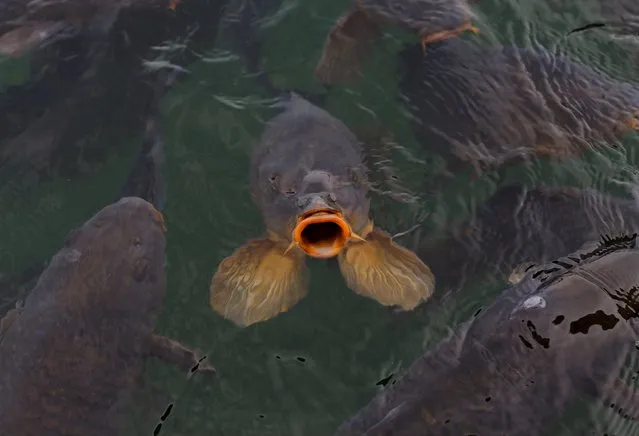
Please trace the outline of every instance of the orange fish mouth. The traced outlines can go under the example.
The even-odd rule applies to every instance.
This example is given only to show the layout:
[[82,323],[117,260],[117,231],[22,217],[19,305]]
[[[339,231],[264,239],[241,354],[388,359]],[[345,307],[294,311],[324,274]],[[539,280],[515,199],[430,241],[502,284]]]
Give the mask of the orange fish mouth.
[[358,238],[352,231],[350,226],[341,213],[335,210],[329,209],[318,209],[307,212],[298,218],[298,222],[293,231],[293,244],[297,245],[305,254],[315,258],[330,258],[339,254],[349,240],[354,237]]

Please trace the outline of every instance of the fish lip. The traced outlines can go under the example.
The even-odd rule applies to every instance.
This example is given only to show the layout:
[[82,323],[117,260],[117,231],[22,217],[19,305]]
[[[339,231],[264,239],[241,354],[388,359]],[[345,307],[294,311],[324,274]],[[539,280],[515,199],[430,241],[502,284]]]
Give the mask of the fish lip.
[[[316,258],[330,258],[338,255],[351,237],[352,231],[350,226],[339,210],[328,208],[319,208],[307,211],[298,217],[296,226],[293,231],[293,240],[302,251],[309,256]],[[310,240],[304,235],[304,231],[310,226],[325,223],[333,223],[339,227],[334,236],[324,241],[315,242]]]

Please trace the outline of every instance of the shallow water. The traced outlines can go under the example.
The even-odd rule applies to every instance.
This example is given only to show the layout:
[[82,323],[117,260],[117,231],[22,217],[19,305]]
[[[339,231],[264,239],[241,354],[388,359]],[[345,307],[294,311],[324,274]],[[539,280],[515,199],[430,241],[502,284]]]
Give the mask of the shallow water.
[[[276,89],[319,95],[323,92],[312,75],[327,31],[346,6],[346,0],[270,1],[232,0],[219,28],[213,27],[181,67],[187,71],[161,101],[165,162],[166,201],[163,210],[167,225],[167,293],[158,331],[203,351],[220,373],[214,384],[196,375],[190,379],[164,364],[149,360],[127,435],[150,435],[168,404],[175,404],[163,426],[161,435],[330,435],[345,418],[356,412],[425,350],[435,345],[452,328],[494,300],[504,288],[507,278],[502,275],[468,284],[452,301],[402,316],[347,289],[334,262],[311,261],[311,285],[309,295],[286,314],[242,330],[211,311],[208,302],[210,278],[220,261],[248,239],[262,236],[264,226],[248,190],[249,156],[266,120],[275,115],[277,94],[265,87],[254,69],[256,59]],[[114,57],[109,69],[126,64],[121,73],[111,69],[113,83],[106,94],[84,103],[88,128],[62,140],[65,149],[48,168],[37,171],[0,167],[0,302],[3,313],[25,296],[30,282],[61,245],[66,233],[119,196],[141,148],[146,103],[137,83],[151,83],[153,70],[170,70],[181,47],[154,41],[155,49],[139,50],[133,55]],[[380,126],[393,135],[396,146],[388,170],[399,177],[402,195],[384,179],[380,193],[374,195],[372,210],[376,223],[395,234],[422,222],[422,234],[436,234],[467,219],[501,185],[511,182],[589,187],[629,198],[631,193],[615,181],[635,181],[639,135],[629,134],[616,150],[590,151],[581,158],[560,163],[541,160],[490,172],[475,181],[462,174],[437,191],[428,190],[428,176],[440,170],[442,160],[414,137],[398,86],[397,53],[412,36],[401,30],[388,27],[358,82],[331,88],[322,106],[354,130],[372,130]],[[474,5],[481,33],[477,38],[485,45],[511,44],[562,53],[639,87],[639,42],[612,39],[609,33],[592,31],[565,37],[567,31],[597,19],[599,1],[520,0],[483,0]],[[586,399],[573,407],[560,423],[549,425],[549,435],[633,435],[639,428]],[[45,70],[47,63],[28,66],[29,58],[0,63],[1,110],[9,113],[18,99],[23,107],[43,105],[48,97],[34,93],[11,97],[17,87]],[[13,125],[0,126],[0,149],[9,145]],[[249,9],[248,24],[234,24],[235,12]],[[60,93],[70,92],[62,83],[50,86]],[[145,36],[130,32],[133,46]],[[248,37],[260,42],[260,49],[243,41]],[[196,20],[194,15],[181,18],[181,24]],[[118,79],[126,89],[116,96]],[[170,35],[180,34],[175,23]],[[73,118],[71,126],[86,122]],[[3,123],[16,120],[3,115]],[[136,77],[126,83],[124,74]]]

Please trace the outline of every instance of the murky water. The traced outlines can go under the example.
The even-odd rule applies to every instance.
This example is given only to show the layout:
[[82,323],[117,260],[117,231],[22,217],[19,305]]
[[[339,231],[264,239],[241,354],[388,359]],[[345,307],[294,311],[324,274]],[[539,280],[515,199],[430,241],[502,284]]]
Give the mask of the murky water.
[[[164,212],[167,228],[167,293],[157,331],[202,351],[220,373],[214,383],[197,373],[191,378],[159,361],[147,360],[142,389],[137,394],[125,435],[151,435],[169,403],[173,406],[161,429],[161,435],[328,435],[406,370],[413,360],[442,340],[455,327],[495,301],[507,285],[509,271],[527,256],[486,254],[489,261],[466,277],[464,263],[447,248],[420,248],[423,241],[444,237],[480,212],[482,205],[507,184],[587,187],[625,199],[632,198],[627,184],[636,182],[638,135],[631,131],[612,146],[588,150],[577,158],[560,161],[537,159],[484,171],[478,178],[467,168],[448,178],[437,177],[444,169],[441,137],[420,135],[404,97],[412,93],[442,100],[442,87],[430,84],[419,90],[401,79],[411,64],[399,52],[419,41],[403,29],[386,27],[357,80],[323,89],[313,74],[328,30],[349,5],[345,0],[248,0],[184,1],[174,13],[161,10],[123,12],[103,44],[108,47],[96,55],[85,40],[64,41],[38,56],[2,60],[0,71],[0,303],[3,314],[25,297],[47,261],[60,248],[67,233],[123,194],[147,195]],[[435,298],[413,312],[400,313],[348,290],[335,261],[311,261],[309,295],[287,312],[267,321],[241,329],[212,311],[208,303],[210,280],[219,263],[247,240],[264,236],[263,221],[249,194],[249,159],[267,120],[279,113],[276,103],[289,91],[296,91],[341,120],[369,146],[364,152],[376,187],[372,195],[372,216],[376,224],[393,234],[413,229],[397,241],[432,261],[438,284]],[[624,84],[623,98],[639,93],[639,38],[613,38],[610,32],[590,31],[566,36],[567,32],[584,24],[633,12],[630,1],[482,0],[472,5],[480,35],[464,34],[460,39],[486,49],[506,44],[572,58]],[[543,246],[538,262],[564,256],[601,235],[575,231],[602,202],[592,200],[580,210],[552,202],[545,210],[561,210],[551,237],[537,230],[523,230],[503,244]],[[633,435],[639,427],[609,410],[605,405],[579,394],[559,422],[547,422],[547,435]],[[515,120],[492,118],[493,110],[482,106],[481,92],[458,96],[480,126],[508,128]],[[508,212],[489,210],[483,217],[510,220]],[[464,277],[463,284],[449,287],[441,277]],[[164,96],[161,85],[168,77],[177,80]],[[449,123],[461,131],[470,118],[462,118]],[[495,78],[495,95],[508,84]],[[455,66],[438,63],[442,76]],[[142,171],[138,182],[131,182],[131,171]],[[601,101],[615,90],[605,84]],[[485,250],[503,249],[486,243]],[[550,74],[549,83],[562,80]],[[443,297],[450,288],[460,289]]]

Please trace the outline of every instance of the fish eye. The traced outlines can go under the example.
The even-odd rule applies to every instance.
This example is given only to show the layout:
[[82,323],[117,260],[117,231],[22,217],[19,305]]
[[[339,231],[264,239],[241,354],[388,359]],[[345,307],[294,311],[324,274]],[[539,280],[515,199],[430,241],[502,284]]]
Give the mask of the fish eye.
[[275,193],[278,191],[279,179],[279,175],[275,174],[273,174],[269,176],[268,181],[268,185],[273,193]]

